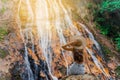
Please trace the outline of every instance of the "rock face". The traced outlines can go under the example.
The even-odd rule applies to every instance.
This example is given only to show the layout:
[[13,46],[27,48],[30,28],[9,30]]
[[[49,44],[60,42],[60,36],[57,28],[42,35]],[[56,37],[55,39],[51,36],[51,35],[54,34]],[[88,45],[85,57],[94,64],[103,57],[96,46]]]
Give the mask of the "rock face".
[[84,75],[74,75],[67,77],[61,80],[100,80],[100,79],[92,75],[86,74]]

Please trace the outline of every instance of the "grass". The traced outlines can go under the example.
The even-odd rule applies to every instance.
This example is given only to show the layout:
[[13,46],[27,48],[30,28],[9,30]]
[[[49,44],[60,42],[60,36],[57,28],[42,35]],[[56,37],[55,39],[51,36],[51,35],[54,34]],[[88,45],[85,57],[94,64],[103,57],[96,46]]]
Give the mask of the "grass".
[[0,40],[1,42],[8,33],[7,29],[6,29],[2,27],[0,27]]

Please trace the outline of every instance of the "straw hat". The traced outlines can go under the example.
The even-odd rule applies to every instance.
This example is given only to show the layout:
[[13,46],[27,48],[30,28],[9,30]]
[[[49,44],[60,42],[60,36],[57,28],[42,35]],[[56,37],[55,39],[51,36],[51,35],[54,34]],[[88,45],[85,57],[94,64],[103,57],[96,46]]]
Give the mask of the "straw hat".
[[86,40],[83,36],[79,35],[76,35],[70,38],[70,42],[74,41],[72,42],[76,41],[81,42],[81,45],[80,46],[84,47],[82,48],[86,47]]

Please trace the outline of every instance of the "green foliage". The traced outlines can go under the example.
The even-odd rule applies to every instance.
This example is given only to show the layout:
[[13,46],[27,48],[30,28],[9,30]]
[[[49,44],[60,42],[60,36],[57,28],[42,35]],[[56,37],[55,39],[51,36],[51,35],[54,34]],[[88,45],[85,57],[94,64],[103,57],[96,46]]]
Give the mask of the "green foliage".
[[117,48],[120,52],[120,37],[117,37],[115,40],[117,45]]
[[[4,12],[5,12],[7,8],[3,5],[2,6],[1,10],[0,8],[0,13],[4,14]],[[4,4],[9,0],[1,0],[2,4]]]
[[0,0],[4,3],[5,3],[9,0]]
[[116,71],[117,76],[120,77],[120,66],[118,66],[115,71]]
[[88,3],[87,6],[88,10],[89,9],[93,8],[93,3]]
[[111,52],[107,47],[102,45],[101,47],[103,48],[103,53],[104,51],[105,55],[111,54]]
[[104,32],[105,30],[105,33],[108,32],[108,34],[112,34],[116,36],[117,33],[118,34],[118,32],[116,33],[116,32],[112,30],[114,30],[118,31],[120,28],[119,26],[120,26],[119,22],[120,18],[119,20],[120,13],[119,15],[120,11],[120,0],[104,0],[100,5],[99,7],[96,11],[94,15],[95,17],[95,22],[96,22],[101,26],[99,27],[103,29],[100,29]]
[[7,53],[8,55],[7,51],[0,49],[0,58],[2,58],[6,57]]
[[104,23],[105,21],[105,19],[101,17],[99,18],[100,17],[96,18],[96,23],[95,23],[97,28],[100,29],[101,32],[100,33],[104,35],[108,35],[110,30],[110,29],[109,25],[104,24],[102,25],[99,23]]
[[6,9],[4,6],[0,11],[0,13],[5,14],[3,13],[7,10]]
[[120,9],[120,0],[105,0],[107,1],[103,1],[103,3],[102,3],[100,12],[102,13],[106,11],[110,12],[115,10]]
[[113,40],[114,40],[115,44],[116,42],[116,47],[119,52],[120,50],[120,35],[119,37],[120,31],[120,23],[119,25],[120,19],[120,0],[103,0],[101,4],[98,5],[97,9],[94,9],[95,12],[93,12],[94,20],[95,23],[97,28],[100,29],[101,33],[101,34],[105,35]]
[[101,29],[101,34],[106,35],[107,35],[109,30],[108,29],[107,27],[101,26],[100,31]]
[[3,28],[0,28],[0,40],[1,42],[8,33],[7,29]]
[[108,47],[105,46],[107,45],[101,45],[102,51],[103,49],[104,56],[106,59],[104,60],[111,60],[109,59],[111,58],[106,56],[112,56],[110,57],[115,56],[114,55]]

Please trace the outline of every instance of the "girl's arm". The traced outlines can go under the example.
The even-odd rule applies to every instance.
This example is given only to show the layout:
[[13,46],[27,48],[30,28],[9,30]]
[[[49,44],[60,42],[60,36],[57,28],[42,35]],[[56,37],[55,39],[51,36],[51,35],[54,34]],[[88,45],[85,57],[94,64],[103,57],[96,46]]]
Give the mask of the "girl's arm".
[[64,49],[69,51],[73,51],[73,47],[71,45],[70,47],[71,43],[69,43],[61,47]]

